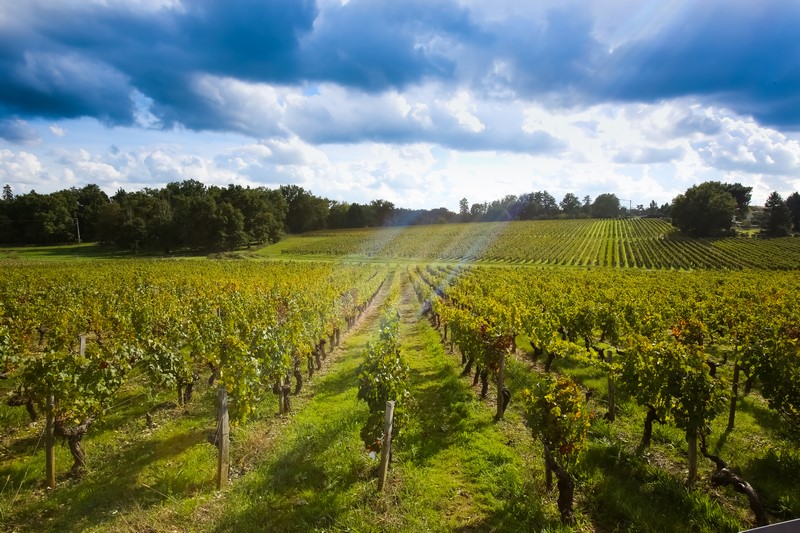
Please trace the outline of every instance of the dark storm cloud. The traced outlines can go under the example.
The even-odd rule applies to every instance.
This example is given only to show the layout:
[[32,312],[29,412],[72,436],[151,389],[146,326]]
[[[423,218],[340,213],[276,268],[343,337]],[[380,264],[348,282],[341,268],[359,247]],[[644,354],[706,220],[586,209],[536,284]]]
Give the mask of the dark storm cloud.
[[774,0],[761,2],[710,1],[696,4],[691,11],[685,10],[677,15],[658,33],[623,45],[612,52],[606,69],[598,69],[595,98],[625,101],[655,101],[674,97],[693,96],[706,102],[726,106],[741,114],[751,114],[762,123],[779,126],[800,127],[800,40],[797,36],[800,25],[800,3],[789,0]]
[[40,138],[36,130],[24,121],[19,119],[9,118],[7,119],[0,119],[0,138],[4,139],[11,142],[22,144],[38,141]]
[[[735,2],[713,0],[685,7],[656,32],[623,43],[612,51],[595,34],[591,10],[570,2],[541,16],[525,15],[485,20],[454,0],[356,0],[319,6],[311,0],[251,0],[231,2],[203,0],[148,11],[134,6],[21,2],[1,7],[0,35],[0,118],[68,118],[89,116],[111,125],[133,124],[137,119],[137,92],[153,101],[150,111],[165,129],[180,123],[190,129],[236,131],[255,136],[260,132],[240,116],[228,114],[225,99],[197,90],[197,80],[206,76],[295,87],[305,83],[330,83],[368,93],[405,89],[431,81],[445,86],[470,88],[475,94],[547,101],[562,105],[587,105],[606,101],[649,102],[685,96],[755,116],[760,122],[797,129],[800,125],[800,41],[795,35],[800,23],[800,4],[791,1]],[[376,127],[339,135],[344,139],[399,141],[424,140],[468,147],[480,135],[461,142],[447,129],[441,133]],[[284,131],[278,123],[264,125],[269,135]]]

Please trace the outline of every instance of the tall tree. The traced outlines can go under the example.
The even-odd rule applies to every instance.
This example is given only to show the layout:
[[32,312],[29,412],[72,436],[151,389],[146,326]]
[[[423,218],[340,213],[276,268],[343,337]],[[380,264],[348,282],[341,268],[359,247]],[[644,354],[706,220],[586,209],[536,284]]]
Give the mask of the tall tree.
[[466,196],[459,201],[459,217],[461,222],[465,222],[469,221],[470,215],[469,203]]
[[559,205],[562,212],[566,215],[570,217],[574,217],[580,214],[581,210],[581,203],[579,199],[575,194],[571,193],[566,193]]
[[718,182],[705,182],[690,188],[683,194],[677,196],[673,201],[671,210],[672,222],[680,231],[695,237],[704,237],[718,235],[730,230],[733,224],[733,219],[737,206],[736,202],[724,185]]
[[794,192],[786,198],[786,204],[790,212],[793,227],[795,231],[800,231],[800,195],[798,192]]
[[744,220],[747,216],[749,209],[749,205],[751,198],[752,187],[746,187],[739,183],[729,184],[723,184],[723,185],[728,193],[733,197],[737,204],[736,211],[736,215],[739,220]]
[[296,185],[284,185],[279,188],[286,201],[288,208],[286,219],[286,229],[291,233],[300,233],[324,227],[330,208],[330,202],[326,199],[314,196],[308,191]]
[[620,202],[616,195],[612,193],[604,193],[596,197],[592,205],[591,210],[593,218],[615,218],[619,215],[620,209]]
[[369,208],[371,209],[373,217],[372,223],[376,226],[382,227],[386,225],[391,218],[395,208],[394,203],[381,199],[370,201]]
[[778,192],[774,191],[770,195],[767,200],[764,207],[765,215],[765,223],[764,232],[770,236],[785,236],[789,234],[791,223],[791,215],[789,209]]

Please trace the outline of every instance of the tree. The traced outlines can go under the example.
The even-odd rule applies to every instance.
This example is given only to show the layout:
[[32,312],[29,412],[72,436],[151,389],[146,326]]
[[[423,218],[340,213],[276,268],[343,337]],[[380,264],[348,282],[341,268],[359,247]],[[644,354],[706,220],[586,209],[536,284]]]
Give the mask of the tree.
[[744,220],[746,217],[749,209],[749,205],[751,198],[752,187],[746,187],[739,183],[735,183],[733,184],[723,184],[728,193],[733,197],[737,204],[736,215],[740,220]]
[[566,193],[559,205],[562,212],[566,215],[570,217],[575,217],[579,215],[581,211],[581,203],[579,199],[575,194],[571,193]]
[[3,187],[2,200],[4,202],[12,202],[14,199],[14,197],[11,186],[7,184]]
[[593,218],[615,218],[619,215],[620,209],[620,202],[616,195],[612,193],[604,193],[595,198],[591,210]]
[[473,221],[479,221],[483,215],[485,215],[487,208],[487,204],[473,203],[470,209],[470,216]]
[[673,201],[671,210],[672,222],[680,231],[694,237],[705,237],[718,235],[728,231],[732,228],[734,215],[736,210],[737,204],[724,185],[718,182],[705,182],[690,188],[683,194],[677,196]]
[[286,219],[286,229],[291,233],[300,233],[324,227],[330,208],[330,200],[314,196],[308,191],[296,185],[284,185],[279,188],[286,201],[288,208]]
[[785,236],[789,234],[791,223],[791,214],[789,209],[778,192],[774,190],[768,198],[764,207],[765,215],[765,226],[763,231],[770,236]]
[[373,216],[372,222],[376,226],[382,227],[386,225],[391,218],[395,208],[394,203],[381,199],[380,199],[370,201],[369,208],[371,209]]
[[461,222],[465,222],[469,221],[470,215],[469,203],[466,196],[459,201],[459,218]]
[[587,216],[591,216],[592,200],[590,196],[586,194],[583,198],[583,202],[582,209],[583,213]]
[[80,189],[72,189],[77,197],[77,217],[79,221],[82,240],[88,242],[97,241],[100,213],[104,205],[108,204],[109,200],[108,196],[95,184],[90,184]]
[[792,225],[795,231],[800,231],[800,195],[797,191],[788,196],[786,200],[786,204],[789,210],[792,222]]

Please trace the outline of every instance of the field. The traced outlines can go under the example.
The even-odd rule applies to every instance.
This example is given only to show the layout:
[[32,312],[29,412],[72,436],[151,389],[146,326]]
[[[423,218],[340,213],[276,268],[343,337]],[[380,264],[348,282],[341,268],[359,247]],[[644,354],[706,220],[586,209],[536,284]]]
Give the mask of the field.
[[[763,523],[800,518],[800,285],[795,272],[800,261],[797,239],[694,241],[676,237],[661,220],[547,221],[322,232],[289,238],[272,247],[235,254],[235,259],[134,259],[92,246],[0,251],[0,392],[6,398],[0,409],[0,530],[19,531],[737,531]],[[377,488],[377,460],[368,453],[364,429],[373,412],[363,400],[365,382],[391,386],[399,413],[386,489]],[[713,456],[758,493],[762,517],[734,484],[725,484]],[[568,514],[562,504],[567,477],[574,485],[574,502]],[[222,436],[230,433],[229,462],[221,475]],[[53,449],[54,478],[50,480],[46,449]],[[378,366],[366,366],[368,354],[377,355]],[[222,431],[225,408],[231,429]],[[384,358],[386,338],[394,343]]]
[[458,224],[400,228],[324,231],[307,233],[280,244],[280,252],[288,257],[297,255],[365,258],[427,260],[459,262],[464,261],[537,265],[660,269],[749,269],[792,270],[800,268],[800,240],[792,238],[770,239],[748,238],[692,239],[683,237],[667,222],[661,219],[636,218],[625,220],[559,220]]

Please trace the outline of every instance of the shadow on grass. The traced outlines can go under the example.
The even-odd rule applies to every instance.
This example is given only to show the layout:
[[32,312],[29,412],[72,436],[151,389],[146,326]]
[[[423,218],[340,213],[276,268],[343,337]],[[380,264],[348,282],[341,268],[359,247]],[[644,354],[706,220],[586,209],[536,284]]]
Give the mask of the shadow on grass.
[[351,486],[369,476],[369,463],[355,450],[360,448],[356,430],[361,414],[355,410],[340,416],[330,416],[318,426],[309,424],[296,435],[285,451],[278,453],[237,489],[240,493],[237,499],[246,501],[246,506],[239,512],[226,513],[216,529],[220,531],[303,531],[328,528],[336,524],[338,516],[350,510],[353,504],[348,495]]
[[148,507],[169,498],[169,493],[186,493],[198,490],[203,487],[188,480],[173,479],[167,486],[157,482],[155,487],[145,487],[138,479],[140,473],[154,461],[180,455],[189,448],[205,441],[205,433],[198,431],[183,433],[164,439],[150,439],[133,444],[117,455],[96,466],[90,465],[91,471],[82,479],[70,479],[63,476],[59,479],[59,486],[42,500],[34,502],[21,502],[20,509],[6,525],[12,529],[65,531],[78,530],[100,525],[112,517],[112,513],[124,513],[135,509]]
[[726,515],[721,507],[706,493],[701,490],[688,490],[681,481],[660,469],[646,464],[639,458],[616,445],[592,444],[587,450],[577,473],[579,490],[586,496],[584,513],[591,517],[595,529],[603,531],[633,530],[638,531],[740,531],[740,524]]
[[746,396],[739,398],[737,404],[737,411],[743,412],[751,415],[759,426],[775,434],[783,435],[786,431],[786,425],[778,413],[770,409],[765,405],[760,404],[756,398],[752,396]]
[[742,466],[742,476],[757,489],[762,505],[768,513],[783,520],[800,518],[800,485],[798,481],[800,477],[800,455],[795,451],[769,449],[762,457],[756,458]]
[[415,369],[410,372],[410,384],[415,400],[415,407],[409,418],[415,421],[415,427],[403,437],[404,447],[415,450],[410,460],[415,464],[424,465],[439,453],[464,436],[480,431],[489,424],[489,420],[480,420],[474,416],[473,407],[476,395],[460,380],[459,373],[450,365],[437,369],[423,371]]

